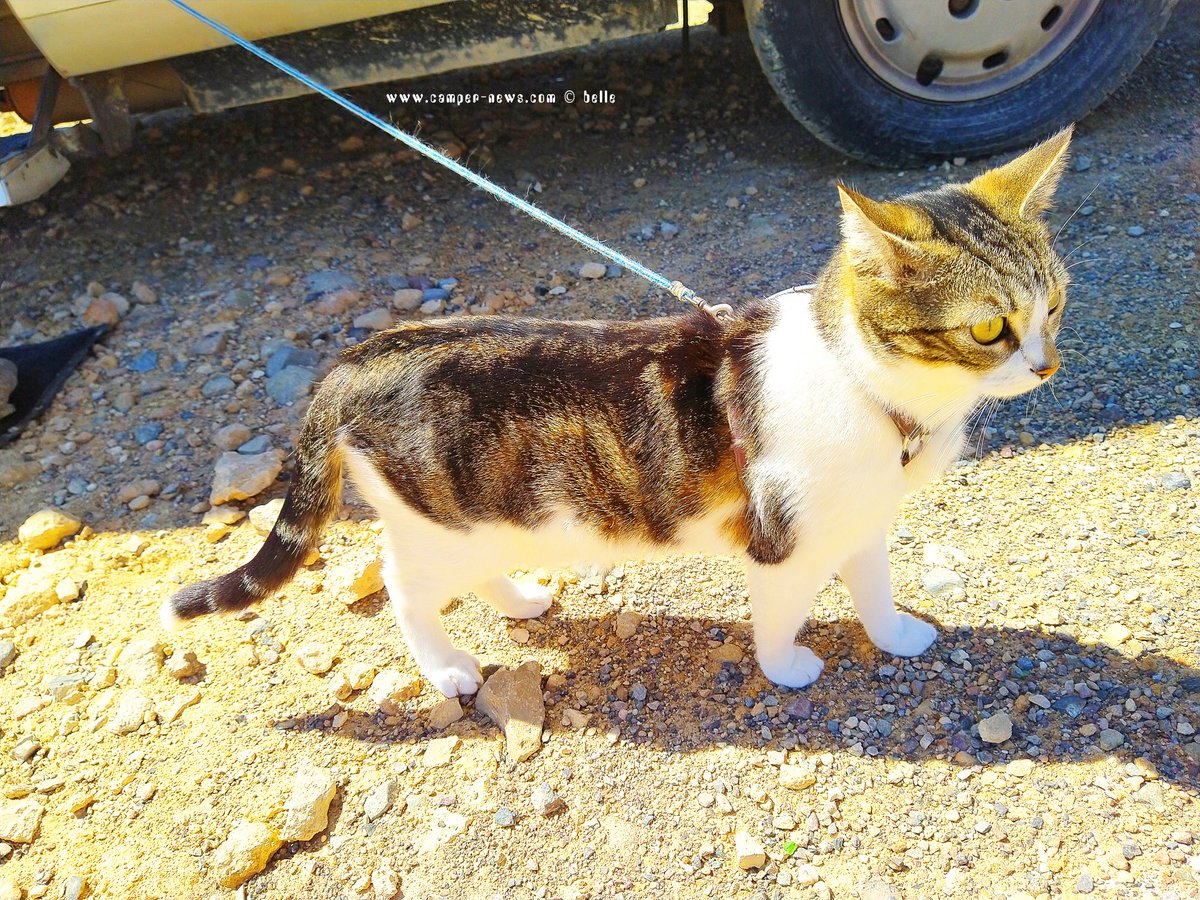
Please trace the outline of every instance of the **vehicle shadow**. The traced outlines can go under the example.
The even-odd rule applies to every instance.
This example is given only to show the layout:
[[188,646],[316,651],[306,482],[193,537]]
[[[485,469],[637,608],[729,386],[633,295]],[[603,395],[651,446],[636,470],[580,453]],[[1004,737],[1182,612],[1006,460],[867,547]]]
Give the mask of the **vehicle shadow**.
[[[935,646],[914,661],[892,658],[871,647],[859,623],[812,621],[801,639],[827,660],[826,670],[815,684],[801,690],[780,689],[766,680],[754,662],[750,624],[669,616],[644,619],[634,639],[618,640],[613,635],[614,616],[572,618],[554,607],[531,637],[523,658],[536,660],[569,647],[570,667],[545,666],[544,675],[559,675],[547,689],[546,728],[553,738],[570,730],[563,711],[577,708],[597,732],[618,731],[620,746],[652,746],[662,751],[688,753],[730,744],[769,751],[795,749],[807,755],[829,752],[921,763],[937,760],[960,766],[1001,766],[1026,757],[1037,763],[1090,762],[1111,751],[1124,760],[1147,760],[1162,778],[1190,789],[1200,788],[1200,757],[1186,732],[1200,717],[1200,671],[1161,654],[1145,653],[1136,659],[1104,644],[1086,645],[1058,633],[989,627],[965,627],[941,633]],[[275,723],[275,727],[323,731],[342,738],[398,744],[416,743],[445,733],[428,725],[427,708],[442,699],[428,685],[422,699],[409,702],[410,716],[389,726],[380,715],[337,706]],[[1002,711],[1012,718],[1012,738],[990,745],[979,737],[978,722]],[[464,700],[467,718],[451,730],[492,740],[498,731],[474,706],[473,699]],[[716,639],[746,651],[740,663],[714,659]],[[339,710],[347,716],[338,728],[329,723]]]

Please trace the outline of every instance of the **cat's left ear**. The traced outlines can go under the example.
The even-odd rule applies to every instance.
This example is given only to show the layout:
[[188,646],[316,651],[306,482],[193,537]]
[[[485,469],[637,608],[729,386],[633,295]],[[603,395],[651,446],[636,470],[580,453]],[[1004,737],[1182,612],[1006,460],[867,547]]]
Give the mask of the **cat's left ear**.
[[1033,219],[1051,207],[1056,188],[1065,169],[1068,150],[1074,127],[1072,124],[1005,165],[987,172],[970,182],[969,187],[998,208],[1015,211],[1020,218]]
[[855,268],[861,272],[869,272],[892,281],[900,281],[921,263],[921,252],[914,242],[929,237],[929,222],[917,210],[899,203],[879,202],[839,183],[837,186],[843,210],[842,223],[844,249]]

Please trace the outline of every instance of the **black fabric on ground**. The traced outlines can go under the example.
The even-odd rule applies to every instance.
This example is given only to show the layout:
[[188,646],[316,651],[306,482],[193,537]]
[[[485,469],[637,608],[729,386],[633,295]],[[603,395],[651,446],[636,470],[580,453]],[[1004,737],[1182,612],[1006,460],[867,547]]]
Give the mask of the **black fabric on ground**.
[[104,325],[70,333],[54,340],[32,345],[0,348],[0,357],[12,361],[17,367],[17,385],[8,401],[15,407],[15,412],[0,420],[0,447],[16,438],[27,424],[43,412],[71,373],[78,365],[93,345],[109,328]]

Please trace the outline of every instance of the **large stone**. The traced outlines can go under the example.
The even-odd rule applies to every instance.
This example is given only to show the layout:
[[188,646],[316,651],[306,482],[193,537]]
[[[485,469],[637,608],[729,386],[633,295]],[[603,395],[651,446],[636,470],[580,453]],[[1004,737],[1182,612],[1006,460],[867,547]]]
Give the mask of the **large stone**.
[[39,567],[26,570],[0,600],[0,624],[15,626],[29,621],[51,607],[61,602],[58,586],[61,580],[61,572],[54,568]]
[[294,775],[292,792],[285,806],[286,814],[280,837],[286,841],[308,841],[317,834],[325,830],[328,824],[328,809],[336,791],[336,787],[331,770],[315,766],[305,759]]
[[515,670],[502,668],[487,679],[476,698],[476,707],[500,727],[506,738],[506,752],[510,760],[521,762],[532,756],[540,747],[545,713],[541,682],[541,666],[531,660]]
[[282,844],[280,836],[265,823],[241,821],[230,833],[226,839],[214,852],[210,862],[210,870],[220,885],[231,889],[236,888],[264,868],[272,855]]
[[35,838],[44,809],[35,799],[27,798],[15,800],[0,800],[0,840],[16,843],[31,843]]
[[234,452],[224,452],[217,460],[210,496],[210,503],[215,506],[234,501],[254,497],[272,485],[282,469],[285,454],[280,450],[276,449],[254,455],[245,455]]
[[58,545],[64,538],[77,534],[82,527],[82,522],[77,518],[57,509],[47,508],[34,513],[19,527],[18,534],[19,542],[29,549],[48,550]]
[[300,764],[292,781],[292,794],[282,808],[287,811],[280,833],[282,839],[288,841],[307,841],[329,827],[329,806],[337,789],[332,772],[304,760]]

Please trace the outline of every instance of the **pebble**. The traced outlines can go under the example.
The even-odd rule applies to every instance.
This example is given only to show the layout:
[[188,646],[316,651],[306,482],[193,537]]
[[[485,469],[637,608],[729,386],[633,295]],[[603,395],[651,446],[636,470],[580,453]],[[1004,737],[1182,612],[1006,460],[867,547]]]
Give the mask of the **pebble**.
[[762,867],[766,861],[766,854],[761,842],[746,831],[738,830],[735,835],[735,851],[739,867],[743,870],[748,870]]
[[1034,768],[1034,764],[1032,760],[1026,759],[1018,759],[1010,762],[1005,769],[1006,774],[1014,777],[1023,778],[1028,777],[1032,772]]
[[527,629],[517,626],[508,629],[508,634],[511,640],[519,644],[526,644],[530,639],[530,633]]
[[353,320],[353,327],[375,331],[388,330],[393,324],[392,311],[385,308],[378,308],[356,316]]
[[145,350],[132,359],[126,366],[130,371],[138,373],[144,373],[152,371],[158,367],[158,354],[151,350]]
[[1007,713],[999,712],[980,721],[978,725],[979,736],[985,743],[994,744],[1000,744],[1010,739],[1013,732],[1013,724]]
[[158,295],[154,288],[142,281],[134,281],[131,287],[131,292],[135,301],[142,304],[151,305],[158,303],[159,299]]
[[545,817],[550,816],[565,809],[565,804],[549,783],[543,783],[536,788],[531,795],[531,804],[535,813]]
[[85,895],[86,883],[82,877],[78,876],[70,876],[64,880],[62,900],[79,900]]
[[1139,225],[1129,226],[1126,233],[1130,236],[1137,237],[1145,234],[1145,228]]
[[58,509],[45,508],[28,517],[18,528],[18,539],[22,545],[31,550],[47,550],[55,547],[66,538],[77,534],[82,528],[81,520]]
[[1064,621],[1063,614],[1061,610],[1055,607],[1039,607],[1036,614],[1038,621],[1044,625],[1053,627],[1062,625]]
[[267,435],[259,435],[235,447],[237,452],[244,455],[254,455],[259,454],[271,449],[272,443],[271,438]]
[[464,716],[464,711],[458,698],[449,698],[435,705],[429,712],[429,725],[436,729],[443,729],[460,720]]
[[278,835],[285,842],[307,841],[328,827],[328,809],[336,791],[336,785],[331,770],[313,765],[309,760],[302,760],[294,774],[291,793],[284,806],[285,820]]
[[353,690],[357,691],[366,690],[371,687],[376,671],[375,667],[364,663],[352,663],[346,669],[346,676]]
[[236,500],[248,499],[257,495],[273,484],[283,467],[284,453],[278,449],[251,456],[226,451],[217,459],[209,500],[210,504],[217,506]]
[[400,892],[400,881],[393,869],[386,865],[373,869],[370,878],[370,885],[372,892],[373,900],[398,900]]
[[811,787],[816,784],[816,776],[811,767],[791,764],[785,764],[780,767],[779,782],[782,787],[792,790],[803,790]]
[[923,573],[922,578],[923,587],[932,597],[951,591],[961,591],[965,588],[963,578],[957,573],[951,570],[943,568],[933,568]]
[[1089,170],[1092,165],[1092,160],[1091,156],[1081,155],[1074,160],[1074,170],[1078,172],[1084,172]]
[[203,384],[201,388],[201,393],[204,398],[211,399],[233,391],[236,387],[235,382],[227,376],[221,375],[210,379]]
[[368,562],[355,574],[342,598],[348,604],[352,604],[383,590],[384,584],[382,573],[382,561],[377,557]]
[[400,715],[404,712],[403,702],[416,698],[421,692],[422,686],[420,677],[385,668],[375,676],[367,696],[386,715]]
[[288,366],[267,380],[265,388],[268,395],[280,406],[287,406],[307,396],[316,378],[316,373],[313,369],[302,366]]
[[250,822],[243,820],[236,825],[225,840],[213,853],[209,861],[209,870],[221,886],[232,889],[238,887],[265,867],[270,858],[282,844],[279,834],[267,824],[260,822]]
[[128,311],[128,302],[118,294],[105,294],[100,297],[94,298],[89,301],[81,316],[83,324],[92,327],[101,325],[114,326],[119,323],[124,313]]
[[128,641],[117,656],[116,665],[121,677],[134,684],[142,684],[148,681],[158,673],[163,663],[163,646],[157,638],[147,635],[143,635]]
[[421,307],[424,301],[423,290],[412,288],[404,288],[395,291],[392,300],[392,305],[394,309],[404,312],[413,312]]
[[450,299],[450,292],[444,288],[438,287],[428,288],[423,290],[423,301],[432,301],[436,300],[447,301]]
[[38,801],[28,798],[13,800],[0,800],[0,840],[15,843],[30,843],[35,839],[43,812],[43,807]]
[[166,660],[165,666],[170,674],[177,679],[182,679],[194,676],[201,671],[201,664],[194,651],[187,649],[176,649],[172,655]]
[[250,524],[258,534],[265,536],[270,533],[282,509],[284,502],[284,498],[278,498],[254,507],[249,511],[248,516]]
[[446,300],[435,299],[422,302],[419,308],[420,313],[427,316],[440,314],[446,309]]
[[364,800],[364,813],[369,821],[375,821],[388,812],[392,807],[399,793],[400,785],[396,779],[387,779],[373,787],[368,793]]
[[113,733],[123,735],[137,731],[143,724],[154,721],[155,715],[153,701],[139,690],[134,689],[127,692],[122,696],[118,708],[107,726],[108,730]]
[[1161,483],[1163,490],[1167,491],[1188,490],[1192,488],[1192,483],[1186,474],[1178,472],[1171,472],[1162,476]]
[[454,751],[462,741],[456,734],[445,737],[429,740],[422,758],[422,765],[426,768],[438,768],[449,764]]
[[154,479],[145,478],[136,480],[125,485],[118,492],[115,499],[118,503],[127,504],[142,496],[149,497],[157,496],[163,490],[160,482]]
[[1114,750],[1121,746],[1125,740],[1124,734],[1112,728],[1105,728],[1100,731],[1098,739],[1098,743],[1101,749],[1107,752]]
[[506,808],[499,808],[494,816],[494,823],[503,828],[509,828],[514,826],[516,822],[516,815],[513,811]]
[[642,616],[636,612],[626,611],[618,614],[615,619],[614,624],[614,632],[619,639],[626,640],[632,638],[636,632],[642,620]]
[[859,895],[860,900],[903,900],[902,896],[896,888],[878,876],[874,876],[864,884]]
[[24,891],[14,882],[8,879],[0,879],[0,900],[24,900]]
[[0,672],[1,672],[16,661],[18,654],[17,648],[12,640],[0,640]]
[[305,277],[306,301],[313,301],[326,294],[345,289],[357,291],[361,289],[359,284],[351,275],[332,269],[324,269],[312,273]]
[[607,270],[604,264],[596,262],[588,262],[581,265],[579,272],[580,277],[587,279],[601,279],[606,276]]
[[502,668],[490,676],[478,692],[475,703],[476,709],[490,718],[505,734],[507,758],[514,762],[524,762],[542,747],[541,735],[544,724],[545,711],[541,683],[541,665],[531,660],[515,670]]
[[1115,623],[1110,625],[1103,631],[1101,636],[1103,641],[1110,646],[1115,647],[1121,644],[1127,640],[1132,636],[1132,631],[1126,626],[1120,623]]
[[323,675],[331,669],[334,663],[334,655],[328,646],[319,642],[314,642],[303,645],[296,653],[295,657],[298,663],[308,672],[315,675]]
[[262,354],[268,358],[263,370],[269,379],[291,366],[314,368],[319,365],[320,355],[314,350],[293,345],[275,346],[270,341],[266,347],[271,352]]

